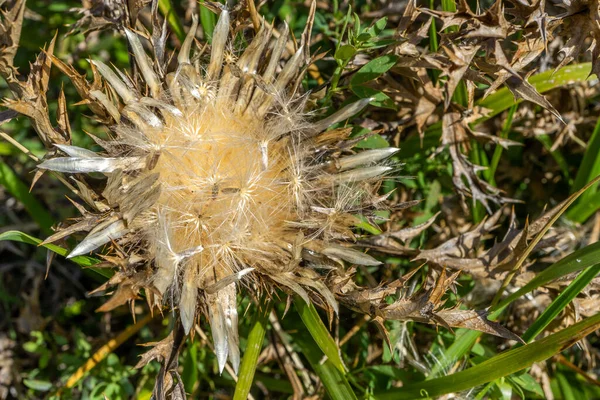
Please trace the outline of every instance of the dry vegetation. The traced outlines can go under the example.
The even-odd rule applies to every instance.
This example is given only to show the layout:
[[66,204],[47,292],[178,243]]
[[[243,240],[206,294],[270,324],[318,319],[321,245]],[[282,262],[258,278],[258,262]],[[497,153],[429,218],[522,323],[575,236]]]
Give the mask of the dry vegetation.
[[600,271],[600,193],[597,189],[600,161],[597,74],[600,69],[600,5],[593,1],[362,1],[188,1],[0,0],[0,68],[2,99],[0,138],[0,398],[180,399],[187,398],[400,398],[581,399],[600,398],[599,360],[600,292],[596,276]]

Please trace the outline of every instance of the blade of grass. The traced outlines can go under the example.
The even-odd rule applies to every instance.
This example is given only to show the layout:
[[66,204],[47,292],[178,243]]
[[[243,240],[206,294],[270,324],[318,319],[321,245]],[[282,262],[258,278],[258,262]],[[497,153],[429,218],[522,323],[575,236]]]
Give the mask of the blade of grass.
[[27,185],[25,185],[10,167],[3,162],[0,162],[0,186],[5,187],[8,192],[20,202],[22,203],[28,213],[38,225],[43,233],[47,235],[51,234],[52,232],[50,228],[54,223],[54,219],[40,202],[31,194]]
[[[541,286],[564,276],[577,272],[595,265],[600,259],[600,241],[574,252],[541,272],[527,284],[517,291],[509,296],[492,308],[492,314],[490,314],[489,319],[496,319],[506,307],[515,300]],[[437,376],[455,362],[465,355],[475,343],[482,333],[476,331],[467,331],[456,339],[454,343],[449,347],[432,370],[428,378],[429,379]]]
[[586,269],[563,290],[544,311],[527,330],[523,335],[522,338],[526,343],[530,342],[542,332],[567,306],[600,272],[600,264],[596,264]]
[[600,192],[596,192],[590,196],[580,201],[567,213],[567,217],[571,220],[578,223],[583,223],[593,215],[596,211],[600,209]]
[[200,0],[200,20],[205,36],[209,43],[212,43],[212,37],[213,33],[216,23],[216,17],[214,13],[204,6],[203,7],[204,0]]
[[585,268],[595,265],[600,259],[600,242],[596,242],[574,252],[542,271],[524,286],[504,299],[491,309],[494,311],[502,310],[513,301],[537,288],[564,276],[580,271]]
[[[22,232],[16,231],[8,231],[0,234],[0,241],[13,241],[30,244],[38,246],[43,242],[42,240],[34,237]],[[70,259],[79,265],[90,269],[106,278],[110,278],[112,276],[112,272],[108,270],[97,268],[93,268],[93,265],[97,264],[100,260],[86,256],[77,256]],[[62,256],[66,256],[69,252],[68,250],[53,244],[45,244],[42,246]]]
[[240,369],[233,399],[236,400],[246,400],[251,389],[254,377],[256,371],[257,361],[261,351],[267,327],[270,312],[272,308],[272,302],[264,296],[259,304],[258,308],[254,317],[250,331],[247,338],[247,344],[242,361]]
[[[592,134],[589,140],[575,179],[571,188],[572,192],[579,190],[581,188],[594,177],[600,174],[600,118],[599,116]],[[582,201],[587,197],[595,192],[595,189],[582,197]]]
[[[568,305],[600,272],[600,264],[596,264],[586,269],[562,291],[527,330],[522,336],[524,342],[529,343],[535,339]],[[480,396],[484,396],[491,386],[490,384],[479,393]],[[517,343],[514,347],[520,347],[522,343]]]
[[345,373],[345,369],[344,364],[339,354],[338,347],[326,328],[313,304],[307,304],[301,297],[294,297],[294,305],[300,316],[305,326],[320,349],[328,358],[332,365],[336,367],[342,374]]
[[161,12],[166,18],[168,23],[175,34],[179,40],[179,41],[183,42],[186,35],[183,26],[176,13],[173,6],[171,0],[159,0],[159,8]]
[[451,375],[436,379],[407,385],[400,388],[389,389],[384,393],[377,393],[375,397],[379,400],[394,399],[416,399],[426,397],[435,397],[450,393],[455,393],[472,388],[517,372],[528,367],[534,363],[543,361],[568,348],[600,327],[600,313],[538,341],[499,354],[473,367]]
[[504,280],[500,289],[492,301],[492,309],[499,309],[493,306],[497,304],[505,289],[512,280],[517,271],[521,268],[528,256],[550,228],[571,205],[588,189],[600,181],[600,177],[599,175],[585,186],[570,196],[567,200],[563,201],[558,211],[545,223],[543,227],[528,245],[522,255],[520,255],[513,268],[507,275]]
[[[590,77],[591,67],[591,63],[581,63],[564,67],[555,72],[550,70],[531,76],[528,81],[540,94],[555,88],[596,78]],[[507,109],[513,105],[520,103],[522,99],[515,100],[513,95],[507,87],[500,89],[486,98],[478,102],[479,105],[492,111],[484,119],[488,119]],[[478,123],[484,120],[482,118]]]
[[[496,186],[495,175],[502,153],[504,149],[501,145],[497,144],[495,147],[491,162],[489,167],[484,173],[488,181],[492,186]],[[509,109],[507,116],[500,134],[500,138],[507,139],[511,129],[513,120],[514,114],[517,108],[517,104],[513,104]]]
[[[318,375],[326,389],[329,396],[332,400],[353,400],[357,398],[344,373],[332,361],[329,357],[323,362],[322,361],[324,354],[321,347],[313,338],[312,332],[309,334],[301,327],[298,332],[292,336],[294,342],[300,349],[303,355],[306,357],[315,373]],[[337,355],[337,347],[334,343],[334,348]],[[299,302],[305,302],[301,298]]]

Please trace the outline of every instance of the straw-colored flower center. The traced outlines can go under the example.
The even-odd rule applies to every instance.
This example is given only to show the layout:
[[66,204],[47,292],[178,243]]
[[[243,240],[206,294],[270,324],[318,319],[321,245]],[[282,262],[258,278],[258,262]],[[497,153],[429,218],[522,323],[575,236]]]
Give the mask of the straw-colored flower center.
[[286,141],[269,140],[270,134],[262,121],[234,114],[229,110],[208,105],[167,122],[166,126],[149,134],[150,141],[160,149],[160,157],[153,171],[159,173],[162,186],[161,196],[156,206],[159,213],[169,224],[168,241],[172,252],[179,253],[201,246],[203,250],[193,257],[198,263],[200,277],[216,266],[227,275],[252,263],[253,252],[260,251],[248,244],[258,241],[264,242],[280,236],[284,229],[284,222],[295,219],[294,202],[290,190],[292,183],[293,160]]

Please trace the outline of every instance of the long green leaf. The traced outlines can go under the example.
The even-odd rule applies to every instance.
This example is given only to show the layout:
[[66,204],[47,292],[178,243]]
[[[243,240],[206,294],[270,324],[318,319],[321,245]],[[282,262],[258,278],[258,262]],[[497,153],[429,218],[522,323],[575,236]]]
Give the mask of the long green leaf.
[[[571,192],[575,192],[581,188],[594,177],[600,174],[600,118],[599,116],[592,134],[589,140],[585,151],[584,156],[578,169],[577,175],[571,188]],[[586,198],[588,194],[582,196],[582,200]]]
[[0,161],[0,186],[5,187],[8,192],[19,201],[21,202],[34,221],[37,223],[44,234],[50,234],[51,232],[50,228],[54,224],[54,220],[43,205],[30,193],[28,186],[24,184],[11,168],[6,164]]
[[600,314],[597,314],[550,336],[527,345],[507,351],[491,358],[476,366],[448,376],[418,383],[410,384],[400,388],[391,389],[383,393],[377,393],[375,397],[379,400],[416,399],[429,396],[434,398],[445,394],[458,392],[472,388],[517,372],[533,364],[547,359],[571,346],[600,327]]
[[[30,244],[38,246],[44,241],[22,232],[18,231],[8,231],[0,234],[0,241],[12,241]],[[97,264],[100,260],[86,256],[79,256],[71,258],[71,260],[83,267],[89,267],[90,269],[107,278],[112,277],[112,272],[104,269],[93,268],[93,265]],[[69,251],[59,246],[52,244],[44,244],[42,246],[62,256],[66,256]]]
[[[315,373],[318,375],[326,389],[329,396],[332,400],[353,400],[357,398],[344,373],[333,363],[329,357],[323,362],[322,361],[324,354],[321,348],[313,338],[312,333],[308,334],[302,327],[296,334],[292,335],[295,344],[300,347],[302,354],[306,357]],[[334,348],[338,347],[334,343]],[[301,298],[299,301],[304,302]]]
[[500,302],[493,310],[501,310],[513,301],[535,289],[541,286],[564,276],[574,273],[591,266],[597,264],[600,259],[600,242],[596,242],[574,252],[542,271],[524,286]]
[[[560,69],[554,73],[554,70],[550,70],[531,76],[528,81],[540,94],[555,88],[591,79],[590,75],[591,69],[591,63],[582,63],[567,66]],[[477,104],[492,111],[484,118],[488,119],[511,107],[514,104],[520,103],[522,99],[515,100],[513,95],[508,88],[503,87]]]
[[312,337],[318,346],[331,362],[341,373],[345,373],[345,367],[338,351],[338,347],[321,319],[313,304],[307,304],[301,297],[294,297],[294,304],[304,324],[309,331]]
[[242,361],[240,369],[233,399],[236,400],[246,400],[251,389],[256,369],[257,361],[261,351],[267,327],[269,314],[272,308],[272,302],[265,297],[260,302],[253,320],[250,332],[247,338],[247,344]]
[[497,293],[492,302],[492,310],[500,309],[500,307],[495,307],[499,300],[502,293],[518,270],[520,270],[526,259],[537,245],[542,238],[550,228],[571,205],[587,190],[596,184],[600,179],[600,175],[591,181],[581,189],[574,193],[561,203],[558,210],[545,222],[543,227],[528,244],[526,248],[522,254],[520,254],[512,269],[505,278],[500,290]]
[[216,23],[216,18],[215,14],[206,7],[201,5],[206,1],[200,0],[200,19],[201,23],[206,39],[212,44],[212,37],[213,33]]
[[600,209],[600,192],[596,192],[589,196],[584,199],[582,198],[567,214],[567,218],[575,222],[582,223],[591,217],[594,213]]
[[[537,337],[560,313],[597,275],[600,271],[600,263],[586,269],[562,291],[535,321],[522,336],[524,342],[529,343]],[[478,396],[484,396],[491,386],[489,385],[480,392]],[[518,343],[513,347],[519,347],[522,343]]]
[[562,291],[526,331],[521,338],[527,343],[530,342],[542,332],[560,313],[600,272],[600,264],[595,265],[587,268]]
[[161,12],[166,18],[168,23],[175,34],[180,41],[183,42],[186,35],[183,26],[176,13],[172,4],[171,0],[159,0],[159,8]]

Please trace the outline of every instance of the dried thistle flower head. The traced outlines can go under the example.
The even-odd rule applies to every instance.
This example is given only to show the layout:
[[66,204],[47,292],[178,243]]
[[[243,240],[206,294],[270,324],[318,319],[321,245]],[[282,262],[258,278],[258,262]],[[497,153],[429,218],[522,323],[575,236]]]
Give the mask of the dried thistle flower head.
[[337,312],[337,300],[317,269],[345,261],[374,266],[380,262],[363,252],[341,245],[354,239],[352,228],[358,222],[357,215],[376,207],[382,200],[374,195],[378,183],[392,168],[385,160],[397,150],[388,148],[352,153],[346,140],[350,129],[325,130],[365,108],[370,98],[349,105],[321,121],[313,122],[303,114],[305,98],[298,89],[307,61],[303,45],[286,60],[282,60],[288,40],[287,29],[272,40],[272,30],[263,26],[237,60],[227,60],[224,54],[229,37],[229,13],[222,10],[213,37],[210,61],[206,67],[189,62],[197,24],[196,19],[179,53],[177,70],[164,75],[159,59],[150,60],[136,32],[125,31],[142,78],[137,82],[97,60],[92,65],[103,77],[107,88],[90,90],[89,96],[100,110],[113,119],[111,140],[97,140],[105,150],[103,154],[57,142],[60,153],[38,165],[42,169],[74,174],[103,173],[108,177],[102,193],[93,194],[79,181],[80,192],[96,212],[86,214],[85,219],[48,239],[52,241],[78,230],[90,230],[85,239],[74,248],[68,257],[85,254],[113,242],[112,253],[103,257],[120,266],[120,271],[106,285],[119,284],[119,289],[103,309],[107,310],[134,298],[142,287],[152,305],[166,304],[178,308],[184,331],[189,334],[200,312],[209,318],[220,370],[228,359],[236,371],[241,360],[238,345],[236,293],[241,286],[251,290],[279,287]]

